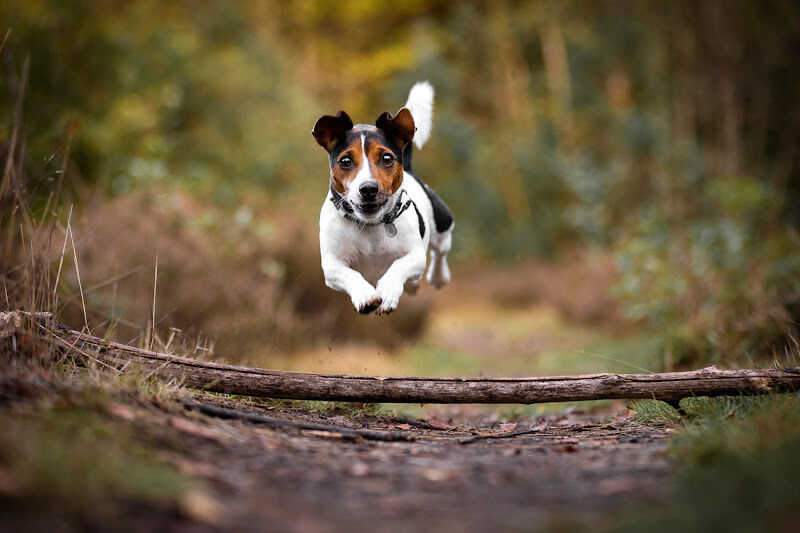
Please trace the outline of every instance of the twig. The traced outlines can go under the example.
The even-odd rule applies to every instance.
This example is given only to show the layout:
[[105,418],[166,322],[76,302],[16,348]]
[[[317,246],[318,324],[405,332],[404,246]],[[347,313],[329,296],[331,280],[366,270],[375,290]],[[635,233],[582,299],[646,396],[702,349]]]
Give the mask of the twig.
[[[113,277],[85,289],[83,293],[87,294],[91,293],[98,289],[102,288],[115,283],[141,270],[143,267],[140,265],[129,270],[121,275],[116,275]],[[63,301],[62,304],[67,305],[80,296],[73,295]],[[114,309],[115,305],[112,305],[112,309]],[[55,295],[55,288],[54,293]]]
[[405,424],[422,429],[442,431],[452,431],[457,429],[457,427],[449,427],[443,424],[438,425],[423,420],[394,416],[391,420],[396,423]]
[[181,399],[177,400],[188,409],[198,411],[206,415],[226,419],[237,419],[274,428],[288,428],[328,433],[333,436],[355,441],[359,439],[392,442],[410,442],[417,439],[414,435],[396,432],[377,432],[369,430],[360,430],[327,425],[276,419],[259,415],[195,402],[188,400]]
[[499,439],[513,438],[515,437],[539,433],[547,427],[546,423],[530,429],[514,432],[505,433],[493,435],[475,435],[471,437],[459,440],[458,442],[463,445],[473,443],[480,440]]
[[156,314],[156,305],[157,287],[158,265],[158,256],[156,256],[155,259],[154,278],[153,295],[152,314],[150,336],[148,349],[152,350],[153,343],[155,336],[155,330],[156,324],[155,320]]
[[1,43],[0,41],[0,51],[1,53],[3,49],[11,32],[11,28],[8,28],[2,41]]
[[46,336],[42,337],[45,339],[51,338],[55,340],[57,344],[59,344],[63,347],[76,352],[90,360],[94,361],[98,364],[109,369],[121,375],[122,371],[113,367],[97,358],[89,354],[85,351],[77,347],[75,343],[71,343],[55,335],[41,324],[37,323],[40,328],[46,332]]
[[75,247],[74,236],[71,227],[72,226],[68,226],[68,231],[72,245],[73,254],[79,288],[81,296],[81,300],[83,313],[85,322],[85,328],[88,333],[91,333],[89,329],[88,322],[88,318],[86,308],[85,301],[79,269],[76,246]]
[[58,308],[57,307],[57,294],[58,284],[60,280],[63,264],[68,238],[70,234],[71,218],[73,210],[74,204],[70,206],[66,227],[64,240],[56,278],[53,289],[53,297],[55,302],[54,309]]

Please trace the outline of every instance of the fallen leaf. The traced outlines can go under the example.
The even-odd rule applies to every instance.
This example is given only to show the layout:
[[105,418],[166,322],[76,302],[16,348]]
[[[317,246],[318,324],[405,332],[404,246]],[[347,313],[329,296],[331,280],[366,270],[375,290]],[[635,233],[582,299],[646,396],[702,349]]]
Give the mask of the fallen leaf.
[[178,455],[171,455],[162,455],[161,459],[173,465],[182,473],[186,475],[209,478],[215,478],[219,476],[219,469],[214,465],[210,463],[190,460]]
[[433,418],[428,418],[427,422],[438,429],[452,429],[453,427],[448,423],[442,420],[437,419]]
[[182,418],[173,417],[169,419],[168,424],[179,431],[196,436],[216,441],[221,440],[221,435],[216,431],[210,428]]
[[517,423],[501,423],[499,427],[500,427],[500,430],[504,432],[508,432],[512,431],[517,427]]
[[448,480],[453,479],[459,475],[458,471],[450,469],[426,468],[423,472],[423,477],[429,481],[435,482],[439,482]]
[[108,411],[113,415],[117,417],[125,420],[130,421],[135,419],[135,415],[131,409],[125,406],[116,403],[112,403],[108,405]]
[[411,425],[407,423],[402,423],[404,424],[391,425],[388,427],[400,430],[407,431],[411,429]]
[[220,525],[223,521],[223,516],[224,509],[223,505],[206,492],[199,489],[189,489],[182,494],[179,501],[179,508],[185,515],[194,520],[214,525]]
[[305,435],[326,438],[330,438],[334,439],[339,438],[345,438],[344,434],[332,431],[318,430],[306,430],[304,429],[300,432]]

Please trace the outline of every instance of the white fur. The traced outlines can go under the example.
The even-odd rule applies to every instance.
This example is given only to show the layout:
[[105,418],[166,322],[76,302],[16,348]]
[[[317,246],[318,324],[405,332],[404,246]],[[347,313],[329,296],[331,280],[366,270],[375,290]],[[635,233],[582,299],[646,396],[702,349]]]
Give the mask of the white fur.
[[416,130],[413,141],[417,148],[421,149],[430,137],[432,129],[433,108],[434,98],[434,88],[429,82],[423,81],[415,84],[410,91],[405,107],[411,112],[416,128]]
[[[347,185],[346,195],[347,199],[351,205],[358,205],[361,201],[359,189],[362,184],[369,181],[374,181],[371,166],[367,157],[365,146],[365,134],[361,133],[360,138],[362,157],[360,166],[355,177]],[[390,207],[387,201],[387,207],[369,218],[369,221],[378,219],[395,203],[392,203]]]
[[[433,214],[433,207],[423,188],[415,178],[404,172],[402,186],[386,201],[387,209],[392,208],[403,191],[416,205],[425,224],[424,236],[420,237],[419,219],[413,204],[394,221],[398,233],[393,237],[386,236],[385,225],[364,226],[345,219],[342,210],[337,210],[333,203],[330,191],[320,213],[320,242],[321,262],[327,287],[348,293],[356,310],[363,311],[376,306],[376,314],[389,313],[396,308],[404,290],[415,293],[426,268],[427,260],[426,253],[430,245],[431,265],[426,279],[437,288],[444,286],[451,279],[445,255],[450,251],[452,226],[442,233],[436,232]],[[409,97],[410,104],[415,98],[415,90],[418,94],[427,90],[428,97],[415,99],[417,103],[428,103],[420,110],[423,125],[427,122],[426,139],[430,132],[430,124],[433,89],[425,82],[414,86]],[[358,180],[372,179],[369,165],[364,154],[364,161],[353,182],[349,184],[348,191],[358,191]],[[374,218],[383,217],[384,210]]]
[[424,190],[412,176],[404,173],[403,189],[416,204],[423,218],[426,228],[424,237],[420,239],[418,218],[413,206],[409,207],[394,223],[397,229],[396,237],[391,238],[386,235],[385,226],[365,227],[344,219],[330,200],[330,192],[323,206],[320,216],[320,246],[322,267],[327,285],[333,289],[348,293],[355,308],[360,311],[380,299],[381,303],[375,313],[379,314],[391,312],[396,308],[405,288],[414,293],[425,271],[427,262],[426,253],[429,246],[431,251],[431,265],[426,279],[437,288],[444,286],[450,279],[446,256],[450,249],[452,226],[445,233],[436,232],[433,217],[433,208]]

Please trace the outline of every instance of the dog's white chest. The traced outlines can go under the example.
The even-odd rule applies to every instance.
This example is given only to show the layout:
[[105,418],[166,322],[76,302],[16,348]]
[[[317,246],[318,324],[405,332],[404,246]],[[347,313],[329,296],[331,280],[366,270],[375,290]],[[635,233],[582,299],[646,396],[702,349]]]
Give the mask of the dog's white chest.
[[362,229],[350,227],[343,230],[350,235],[340,234],[342,238],[350,240],[351,246],[345,245],[340,248],[340,252],[350,267],[362,274],[367,281],[374,284],[380,279],[394,262],[408,253],[409,247],[402,235],[387,237],[384,224],[380,226]]
[[395,260],[402,256],[395,254],[386,253],[367,257],[362,256],[358,257],[353,261],[352,266],[356,271],[360,272],[367,281],[374,284],[383,276]]

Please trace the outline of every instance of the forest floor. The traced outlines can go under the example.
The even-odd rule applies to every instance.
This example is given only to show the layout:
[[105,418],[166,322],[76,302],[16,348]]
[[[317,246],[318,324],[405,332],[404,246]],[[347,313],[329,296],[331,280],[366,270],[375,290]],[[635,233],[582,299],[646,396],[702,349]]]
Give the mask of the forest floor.
[[[19,360],[4,356],[0,393],[0,417],[6,430],[0,482],[0,523],[5,531],[102,529],[191,531],[195,530],[282,531],[483,531],[498,527],[506,531],[594,529],[613,525],[620,512],[664,499],[671,470],[665,439],[675,428],[637,424],[614,404],[600,413],[567,412],[521,422],[488,422],[484,416],[454,412],[449,420],[401,418],[374,412],[370,406],[334,405],[322,410],[305,402],[263,402],[173,388],[153,395],[122,388],[101,391],[81,380],[59,380],[47,372],[20,372]],[[177,398],[285,420],[319,423],[340,427],[398,432],[415,437],[412,442],[380,442],[328,432],[270,428],[239,420],[224,420],[184,409]],[[75,449],[84,449],[90,456],[76,459]],[[154,467],[168,464],[178,475]],[[167,492],[154,494],[151,485],[159,485]],[[532,433],[508,437],[526,429]]]
[[[33,337],[0,338],[0,530],[8,531],[425,531],[574,531],[665,530],[687,524],[757,530],[766,516],[779,525],[795,519],[796,497],[798,402],[796,395],[760,404],[737,398],[703,405],[684,421],[666,404],[610,401],[520,406],[358,404],[264,399],[205,393],[129,370],[120,375],[87,360],[85,354],[55,352]],[[496,292],[503,282],[467,278],[464,287],[432,302],[427,331],[413,343],[390,350],[378,345],[340,343],[335,340],[291,354],[250,355],[245,362],[266,368],[388,375],[538,375],[646,371],[658,368],[650,338],[613,323],[592,322],[607,309],[597,298],[570,309],[547,297],[526,296],[511,286],[507,299],[491,299],[467,286]],[[325,431],[269,426],[238,419],[222,419],[185,408],[186,401],[292,422],[323,424],[334,429]],[[411,440],[387,442],[349,435],[347,429],[402,434]],[[697,476],[686,478],[687,464],[696,460],[715,469],[696,469]],[[501,276],[530,285],[530,275]],[[765,496],[754,502],[754,492]]]
[[[192,531],[196,530],[279,531],[486,531],[575,530],[613,528],[621,516],[666,499],[675,463],[667,453],[667,438],[677,427],[666,422],[645,425],[635,421],[625,401],[541,406],[356,405],[343,403],[268,400],[204,393],[142,377],[109,376],[103,368],[85,368],[75,362],[53,366],[6,342],[0,357],[0,422],[7,430],[0,437],[0,528],[7,530],[72,530],[95,529]],[[631,362],[588,355],[615,345],[614,354],[634,353],[642,365],[640,349],[622,349],[629,338],[566,322],[551,305],[533,302],[510,306],[473,296],[437,306],[426,334],[415,344],[390,352],[377,346],[331,344],[299,354],[255,362],[260,366],[316,371],[445,375],[493,374],[508,375],[631,370]],[[383,442],[318,431],[266,427],[240,420],[225,420],[190,411],[180,403],[186,400],[279,419],[409,435],[413,442]]]

